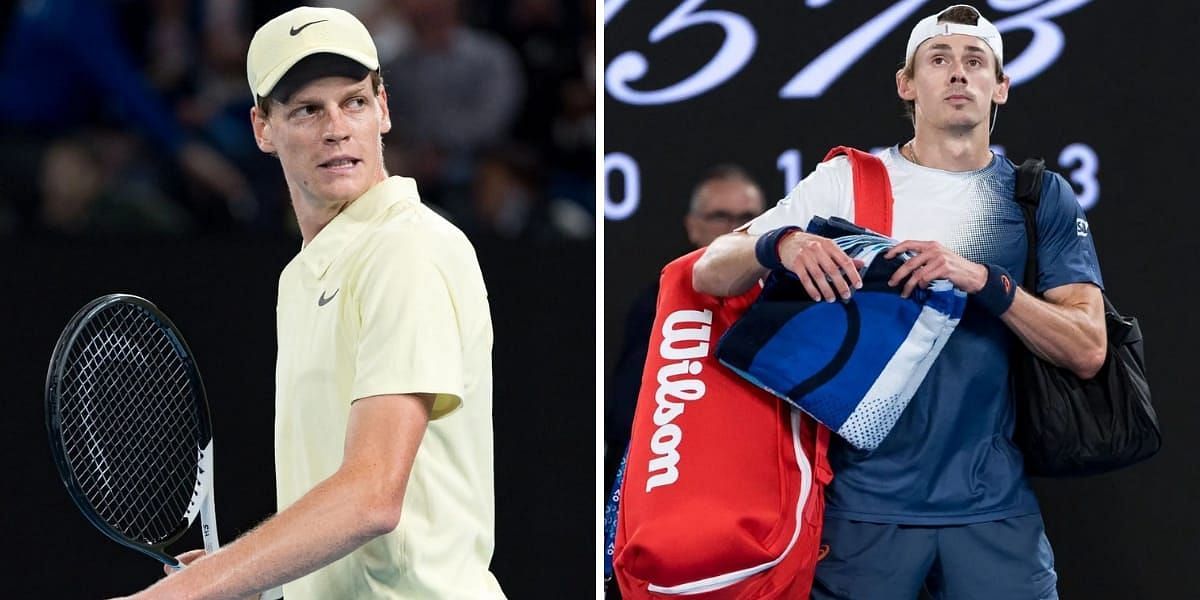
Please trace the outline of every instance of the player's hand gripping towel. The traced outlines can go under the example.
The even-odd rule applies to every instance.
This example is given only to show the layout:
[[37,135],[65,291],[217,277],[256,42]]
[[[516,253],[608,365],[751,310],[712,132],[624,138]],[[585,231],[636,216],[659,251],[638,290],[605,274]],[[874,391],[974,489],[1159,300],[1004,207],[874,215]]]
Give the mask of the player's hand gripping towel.
[[750,381],[816,418],[857,448],[870,450],[876,448],[891,430],[959,322],[966,303],[966,294],[946,280],[935,280],[929,288],[917,289],[907,298],[900,297],[901,286],[889,287],[887,281],[912,254],[885,259],[884,254],[898,242],[840,219],[816,218],[807,226],[807,232],[832,238],[850,257],[862,261],[862,287],[845,302],[814,302],[794,276],[786,270],[772,272],[755,304],[725,333],[716,352],[720,361]]

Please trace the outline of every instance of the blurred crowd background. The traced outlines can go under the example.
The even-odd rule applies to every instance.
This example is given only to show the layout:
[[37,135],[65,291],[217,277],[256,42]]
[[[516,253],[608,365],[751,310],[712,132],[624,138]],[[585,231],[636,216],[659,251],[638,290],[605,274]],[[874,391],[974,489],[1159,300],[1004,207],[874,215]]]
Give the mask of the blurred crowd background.
[[278,160],[257,150],[248,119],[252,101],[245,74],[245,54],[251,36],[264,21],[300,4],[337,6],[351,11],[368,26],[377,43],[394,126],[384,139],[388,172],[416,178],[424,200],[469,234],[531,241],[593,238],[594,234],[595,62],[595,3],[591,0],[360,0],[340,2],[305,2],[217,0],[21,0],[0,11],[0,212],[0,235],[216,235],[247,231],[270,236],[299,236]]

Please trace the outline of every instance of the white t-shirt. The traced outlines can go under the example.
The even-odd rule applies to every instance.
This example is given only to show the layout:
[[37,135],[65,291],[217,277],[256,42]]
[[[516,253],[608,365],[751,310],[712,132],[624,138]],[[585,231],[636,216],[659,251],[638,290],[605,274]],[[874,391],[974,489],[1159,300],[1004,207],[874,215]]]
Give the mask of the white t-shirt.
[[[1009,219],[1020,216],[1019,212],[1001,210],[1005,203],[1011,204],[1011,184],[1006,189],[1001,171],[991,166],[977,171],[951,172],[916,165],[900,155],[895,145],[877,154],[887,169],[894,196],[892,237],[899,240],[935,240],[970,260],[979,261],[994,253],[994,245],[1000,242],[996,234],[996,216],[1007,212]],[[840,217],[853,221],[854,207],[852,176],[849,160],[843,155],[821,164],[774,207],[746,225],[748,233],[760,234],[785,225],[807,226],[812,217]]]

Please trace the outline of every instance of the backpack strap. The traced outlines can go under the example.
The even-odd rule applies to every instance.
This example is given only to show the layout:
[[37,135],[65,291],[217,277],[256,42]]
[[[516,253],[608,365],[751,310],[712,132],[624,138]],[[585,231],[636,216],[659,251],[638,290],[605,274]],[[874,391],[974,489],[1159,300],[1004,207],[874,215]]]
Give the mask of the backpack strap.
[[839,146],[830,150],[823,162],[843,154],[850,160],[853,179],[853,189],[855,204],[854,224],[888,236],[891,236],[893,200],[891,185],[886,169],[880,159],[869,153],[846,146]]
[[1044,160],[1040,158],[1027,158],[1017,169],[1015,196],[1024,216],[1025,227],[1027,235],[1027,253],[1024,277],[1024,287],[1036,296],[1037,270],[1037,250],[1038,240],[1036,224],[1036,210],[1040,200],[1045,164]]

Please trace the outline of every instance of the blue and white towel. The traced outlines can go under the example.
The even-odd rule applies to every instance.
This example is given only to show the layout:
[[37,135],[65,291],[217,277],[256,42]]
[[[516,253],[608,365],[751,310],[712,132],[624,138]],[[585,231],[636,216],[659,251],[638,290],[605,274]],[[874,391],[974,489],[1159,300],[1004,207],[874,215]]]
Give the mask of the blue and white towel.
[[967,295],[946,280],[935,280],[929,288],[916,290],[906,299],[899,295],[902,286],[888,287],[887,280],[912,254],[883,259],[884,253],[899,242],[838,219],[817,219],[811,221],[806,231],[832,238],[850,256],[862,261],[863,286],[846,302],[814,302],[789,271],[773,271],[756,303],[723,336],[717,349],[717,359],[744,378],[806,412],[859,449],[875,449],[889,433],[962,317]]

